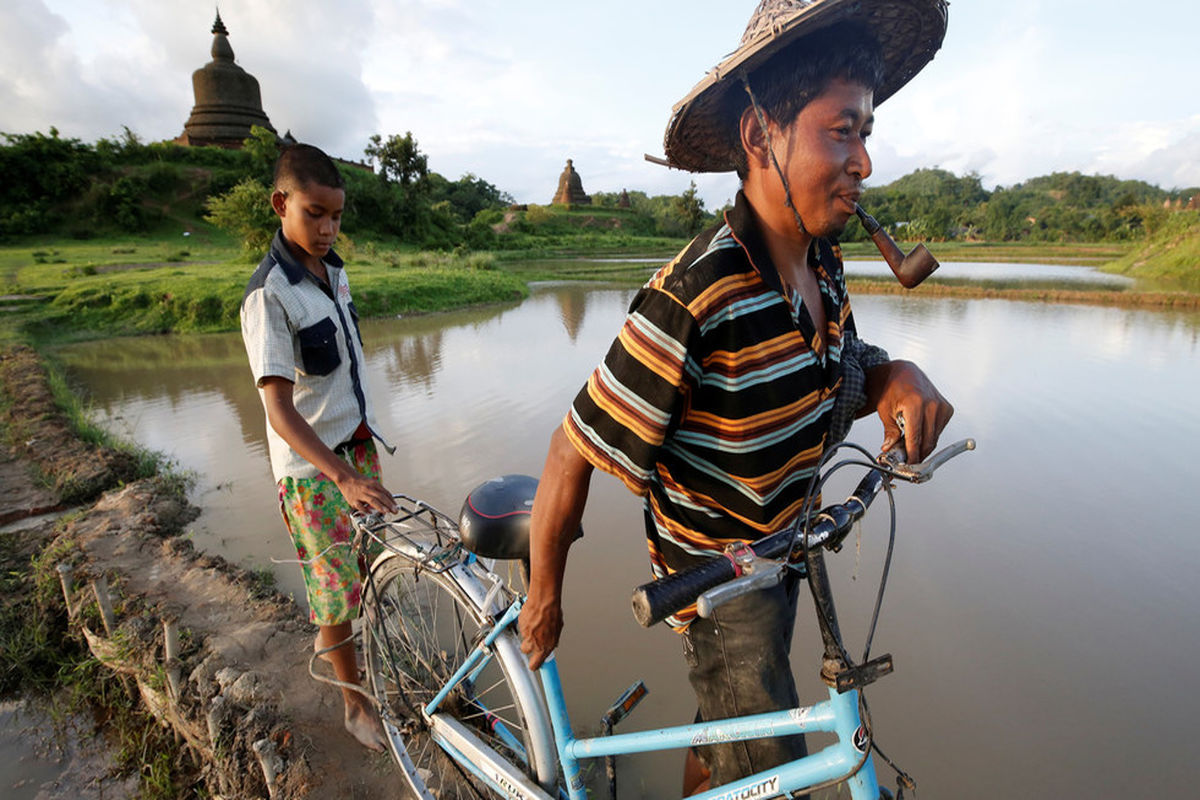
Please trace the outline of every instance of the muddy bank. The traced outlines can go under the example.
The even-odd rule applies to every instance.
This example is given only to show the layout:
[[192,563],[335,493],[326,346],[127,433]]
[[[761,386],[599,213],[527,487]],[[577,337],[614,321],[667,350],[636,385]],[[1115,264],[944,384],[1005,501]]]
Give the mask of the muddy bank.
[[[64,638],[83,638],[93,657],[122,678],[129,693],[154,721],[173,730],[192,773],[189,797],[198,789],[211,796],[295,798],[324,795],[352,798],[396,796],[399,790],[389,759],[363,750],[341,727],[341,692],[311,679],[307,671],[315,629],[304,620],[296,607],[253,574],[228,563],[218,555],[196,552],[185,533],[198,511],[188,504],[180,481],[161,476],[136,479],[137,459],[130,454],[80,441],[54,402],[44,369],[33,351],[19,347],[0,354],[0,393],[7,444],[0,461],[0,512],[5,520],[25,520],[0,528],[7,569],[14,566],[35,573],[16,590],[32,596],[4,598],[9,611],[48,603]],[[113,615],[106,621],[94,587],[106,584]],[[278,774],[269,788],[261,764],[265,759]],[[175,659],[166,658],[167,638],[179,642]],[[52,509],[71,509],[57,520],[38,516]],[[63,600],[59,564],[70,599]],[[0,654],[2,663],[21,654]]]

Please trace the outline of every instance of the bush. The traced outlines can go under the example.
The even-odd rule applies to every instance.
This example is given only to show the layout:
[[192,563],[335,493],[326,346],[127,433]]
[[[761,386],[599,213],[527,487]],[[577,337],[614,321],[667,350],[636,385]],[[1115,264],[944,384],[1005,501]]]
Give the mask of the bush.
[[204,219],[232,234],[241,241],[243,252],[248,258],[257,259],[267,251],[279,223],[269,201],[270,190],[255,178],[245,178],[224,194],[208,198],[206,205],[208,212]]
[[532,226],[538,226],[543,225],[549,222],[553,219],[553,213],[546,207],[534,204],[530,204],[527,209],[524,216],[527,223]]

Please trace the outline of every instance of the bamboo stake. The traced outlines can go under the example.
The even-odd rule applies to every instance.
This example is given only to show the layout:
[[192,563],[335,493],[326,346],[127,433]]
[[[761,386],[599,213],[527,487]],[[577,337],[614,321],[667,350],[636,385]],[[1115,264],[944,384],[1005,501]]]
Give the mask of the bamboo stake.
[[69,563],[61,562],[56,567],[59,576],[68,614],[68,619],[74,618],[74,611],[71,594],[71,585],[73,578],[73,568]]
[[92,586],[102,618],[106,633],[111,637],[116,624],[108,588],[106,576],[101,575],[92,580]]
[[178,629],[178,620],[173,616],[163,618],[165,667],[172,700],[177,702],[179,698],[181,670],[179,664],[179,655],[180,647]]
[[265,738],[253,743],[252,747],[258,758],[269,793],[269,797],[274,798],[277,794],[277,777],[283,766],[282,761],[278,755],[274,742],[269,739]]

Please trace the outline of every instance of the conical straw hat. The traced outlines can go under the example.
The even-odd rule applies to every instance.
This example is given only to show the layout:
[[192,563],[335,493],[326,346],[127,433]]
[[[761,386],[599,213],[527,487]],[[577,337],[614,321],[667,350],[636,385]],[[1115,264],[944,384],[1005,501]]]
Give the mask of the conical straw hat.
[[729,118],[725,98],[729,91],[743,91],[740,75],[750,73],[770,57],[801,37],[843,21],[862,23],[879,41],[885,66],[883,84],[873,94],[876,107],[914,77],[929,62],[940,47],[946,31],[948,3],[944,0],[762,0],[753,14],[737,50],[710,71],[673,109],[663,143],[669,165],[692,172],[723,172],[735,169],[729,127],[735,122]]

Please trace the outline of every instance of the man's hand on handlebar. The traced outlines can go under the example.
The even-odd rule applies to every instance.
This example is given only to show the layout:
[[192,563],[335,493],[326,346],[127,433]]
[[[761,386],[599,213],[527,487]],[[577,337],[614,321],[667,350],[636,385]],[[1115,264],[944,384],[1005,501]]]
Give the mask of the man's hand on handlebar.
[[[909,463],[918,463],[928,457],[936,447],[941,433],[954,413],[953,407],[940,393],[923,371],[914,364],[906,361],[892,361],[868,370],[866,385],[867,395],[866,414],[873,410],[879,414],[884,426],[884,441],[880,451],[887,452],[903,440]],[[897,421],[898,416],[904,419],[903,431]]]

